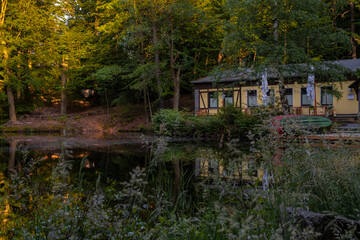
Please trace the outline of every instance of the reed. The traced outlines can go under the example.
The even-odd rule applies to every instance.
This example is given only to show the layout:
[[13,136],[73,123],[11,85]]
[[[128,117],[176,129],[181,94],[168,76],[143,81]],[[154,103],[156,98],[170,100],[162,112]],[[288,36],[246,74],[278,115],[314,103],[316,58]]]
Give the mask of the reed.
[[[329,213],[360,221],[359,204],[360,198],[359,151],[347,142],[330,143],[323,142],[317,146],[309,143],[300,143],[295,137],[283,142],[267,132],[254,142],[250,150],[242,151],[242,141],[230,141],[226,147],[226,151],[221,150],[191,156],[186,149],[175,151],[172,144],[161,138],[151,154],[152,157],[146,169],[136,168],[131,172],[129,180],[125,182],[117,182],[113,180],[102,181],[100,174],[95,185],[90,189],[84,181],[82,168],[83,160],[75,178],[70,173],[74,163],[70,159],[68,152],[64,151],[47,182],[37,182],[34,172],[42,159],[25,160],[22,168],[12,171],[10,179],[2,177],[0,188],[1,195],[0,236],[5,239],[315,239],[321,235],[315,228],[305,227],[295,223],[294,218],[284,212],[285,207],[298,208],[319,213]],[[200,177],[195,176],[190,167],[193,163],[191,159],[206,156],[208,166],[221,166],[229,170],[226,175],[211,171]],[[250,181],[240,181],[226,176],[239,176],[252,173],[249,169],[244,171],[245,164],[255,164],[262,171],[267,173],[268,185],[263,185],[260,178]],[[281,160],[275,162],[274,155],[278,150],[282,155]],[[276,149],[285,145],[281,150]]]

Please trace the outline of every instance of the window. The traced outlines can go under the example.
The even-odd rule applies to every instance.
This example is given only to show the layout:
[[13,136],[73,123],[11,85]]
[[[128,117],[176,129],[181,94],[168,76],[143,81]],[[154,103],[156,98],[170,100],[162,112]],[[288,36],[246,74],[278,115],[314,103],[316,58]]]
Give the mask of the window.
[[333,97],[331,93],[332,91],[332,87],[321,87],[321,105],[332,105],[333,103]]
[[259,168],[255,162],[249,162],[248,165],[248,176],[253,177],[258,177],[258,170]]
[[285,91],[285,95],[289,106],[293,106],[293,89],[291,88],[286,88]]
[[265,102],[264,103],[265,106],[270,105],[275,105],[275,96],[274,89],[269,89],[267,93],[267,97],[268,96]]
[[247,93],[247,105],[248,107],[252,107],[257,106],[257,90],[248,90]]
[[225,106],[232,105],[233,105],[233,91],[228,91],[223,93],[224,100],[224,104]]
[[306,88],[301,88],[301,105],[304,106],[308,106],[312,105],[312,104],[307,95],[307,93]]
[[209,108],[217,108],[218,106],[218,101],[217,94],[214,92],[209,92]]

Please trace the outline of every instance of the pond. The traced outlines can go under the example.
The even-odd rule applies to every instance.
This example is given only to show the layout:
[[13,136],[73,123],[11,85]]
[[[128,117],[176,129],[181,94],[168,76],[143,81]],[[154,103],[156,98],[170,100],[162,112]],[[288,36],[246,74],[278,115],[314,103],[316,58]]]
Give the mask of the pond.
[[308,142],[295,138],[291,140],[277,139],[270,135],[252,142],[231,141],[225,144],[194,139],[161,137],[131,133],[126,133],[115,138],[93,139],[80,136],[70,137],[43,135],[3,136],[0,141],[0,200],[3,206],[0,215],[0,237],[28,239],[35,237],[39,239],[159,239],[224,239],[253,237],[258,239],[275,238],[280,231],[284,239],[302,239],[307,232],[298,231],[299,226],[293,226],[294,220],[284,218],[283,207],[299,208],[316,212],[340,215],[360,221],[360,151],[357,143],[343,142]]
[[[95,183],[99,176],[104,183],[108,180],[125,181],[129,180],[131,171],[137,167],[144,168],[154,168],[159,167],[156,161],[163,164],[161,171],[165,171],[175,176],[186,172],[186,176],[192,177],[191,181],[196,181],[196,178],[202,178],[214,176],[246,182],[262,182],[263,172],[255,162],[242,159],[239,166],[227,166],[229,158],[240,157],[229,154],[229,149],[225,146],[220,147],[214,143],[182,138],[169,138],[132,133],[125,133],[116,138],[112,137],[101,139],[90,139],[82,136],[72,137],[64,137],[56,135],[25,135],[3,136],[1,141],[0,164],[4,176],[8,176],[10,169],[20,169],[32,159],[38,161],[37,168],[34,174],[38,174],[42,178],[49,178],[60,157],[65,155],[67,159],[72,161],[72,176],[76,178],[81,166],[84,177],[87,181]],[[241,148],[244,153],[249,151],[248,142]]]

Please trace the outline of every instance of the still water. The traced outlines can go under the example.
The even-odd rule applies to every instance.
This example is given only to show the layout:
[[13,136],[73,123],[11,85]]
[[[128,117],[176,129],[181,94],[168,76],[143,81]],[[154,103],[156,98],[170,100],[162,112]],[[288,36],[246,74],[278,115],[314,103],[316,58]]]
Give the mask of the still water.
[[[19,171],[31,161],[37,161],[37,166],[34,174],[39,178],[48,179],[57,163],[62,156],[72,161],[72,178],[77,178],[80,168],[85,180],[90,183],[95,183],[98,178],[103,182],[110,180],[127,181],[130,177],[130,172],[137,167],[151,169],[153,178],[165,172],[173,179],[186,178],[186,182],[193,182],[203,178],[224,178],[233,180],[239,183],[248,182],[262,182],[263,172],[256,162],[242,159],[238,152],[235,156],[227,146],[219,147],[217,144],[187,139],[175,139],[131,133],[123,134],[116,138],[92,139],[81,136],[73,137],[65,137],[53,135],[3,136],[0,141],[0,170],[5,178],[9,176],[10,168]],[[242,150],[245,155],[249,150],[245,146]],[[228,161],[237,157],[241,161]]]

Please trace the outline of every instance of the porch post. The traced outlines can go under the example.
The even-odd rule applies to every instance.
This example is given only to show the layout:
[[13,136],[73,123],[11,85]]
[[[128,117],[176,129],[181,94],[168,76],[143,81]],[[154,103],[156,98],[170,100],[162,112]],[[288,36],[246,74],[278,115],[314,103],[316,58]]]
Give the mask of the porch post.
[[194,91],[194,95],[195,109],[195,115],[196,115],[200,108],[200,102],[199,89],[195,89]]

